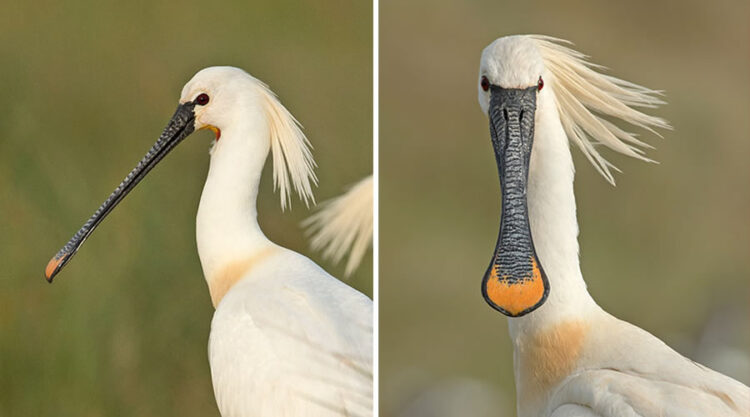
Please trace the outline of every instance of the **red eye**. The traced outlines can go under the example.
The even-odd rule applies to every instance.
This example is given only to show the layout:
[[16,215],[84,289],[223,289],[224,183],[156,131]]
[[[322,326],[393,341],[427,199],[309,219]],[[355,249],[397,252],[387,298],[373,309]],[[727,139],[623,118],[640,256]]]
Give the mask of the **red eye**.
[[541,76],[540,75],[538,82],[538,91],[541,91],[544,86],[544,82]]
[[201,93],[195,100],[195,103],[202,106],[208,104],[209,100],[209,96],[206,94],[205,93]]
[[482,76],[480,84],[481,88],[485,91],[488,91],[490,86],[490,83],[486,76]]

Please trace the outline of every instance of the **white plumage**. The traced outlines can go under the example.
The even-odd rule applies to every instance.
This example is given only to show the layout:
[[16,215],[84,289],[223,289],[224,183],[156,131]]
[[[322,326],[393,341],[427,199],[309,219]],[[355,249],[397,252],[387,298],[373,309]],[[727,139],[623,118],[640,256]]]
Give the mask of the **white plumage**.
[[312,201],[311,183],[316,182],[312,170],[314,165],[307,141],[293,118],[264,84],[239,69],[228,67],[214,67],[201,70],[183,89],[181,103],[189,102],[202,93],[210,95],[210,103],[195,110],[195,127],[217,131],[217,140],[212,148],[210,168],[197,215],[197,243],[201,262],[216,310],[211,327],[209,358],[217,403],[223,417],[268,416],[366,416],[372,414],[372,303],[370,299],[330,275],[306,257],[272,243],[262,232],[257,222],[256,201],[261,171],[270,150],[273,154],[274,178],[281,191],[282,207],[287,205],[289,192],[293,187],[305,202]]
[[307,219],[303,223],[311,234],[310,241],[313,249],[323,251],[323,256],[337,263],[343,258],[346,253],[350,253],[346,266],[345,275],[350,275],[359,264],[372,241],[373,229],[373,181],[372,176],[367,176],[354,185],[344,194],[322,203],[319,211]]
[[273,255],[247,275],[229,291],[217,308],[212,322],[209,349],[212,376],[217,403],[224,417],[256,415],[263,416],[285,415],[338,416],[364,416],[372,414],[372,301],[330,276],[307,258],[286,249],[276,248]]
[[[542,306],[525,316],[508,319],[514,351],[518,417],[538,416],[570,417],[575,416],[622,417],[750,416],[750,387],[687,359],[644,330],[613,317],[598,306],[588,293],[579,267],[575,201],[573,188],[574,168],[568,143],[576,144],[604,177],[612,183],[611,166],[601,155],[595,145],[600,144],[629,156],[645,159],[640,148],[649,146],[604,118],[611,117],[649,130],[668,127],[667,122],[634,109],[661,105],[655,91],[594,71],[598,67],[585,61],[583,55],[563,45],[564,41],[542,36],[512,36],[498,39],[486,48],[482,55],[479,76],[502,88],[525,88],[536,85],[541,75],[545,87],[537,93],[533,144],[529,169],[527,197],[529,221],[536,250],[550,281],[549,297]],[[479,103],[486,114],[489,106],[489,93],[479,88]]]

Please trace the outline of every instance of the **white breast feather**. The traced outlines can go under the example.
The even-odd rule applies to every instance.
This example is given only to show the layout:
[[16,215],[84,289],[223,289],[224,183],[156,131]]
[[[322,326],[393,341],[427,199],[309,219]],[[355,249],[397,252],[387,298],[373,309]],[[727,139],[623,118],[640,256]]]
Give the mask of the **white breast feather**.
[[228,293],[219,305],[214,316],[209,344],[209,355],[216,398],[223,417],[246,417],[250,409],[253,416],[368,416],[372,414],[372,303],[370,299],[332,277],[304,256],[286,250],[255,270]]

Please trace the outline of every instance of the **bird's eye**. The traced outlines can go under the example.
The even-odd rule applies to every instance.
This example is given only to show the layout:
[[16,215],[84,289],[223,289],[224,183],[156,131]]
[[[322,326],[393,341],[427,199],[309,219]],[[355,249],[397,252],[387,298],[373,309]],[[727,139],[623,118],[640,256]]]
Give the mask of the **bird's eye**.
[[490,86],[490,83],[486,76],[482,76],[480,84],[481,87],[484,91],[488,91]]
[[538,80],[538,91],[541,91],[544,86],[544,82],[541,76],[540,76]]
[[201,93],[195,100],[195,103],[202,106],[208,104],[209,100],[209,96],[206,94],[205,93]]

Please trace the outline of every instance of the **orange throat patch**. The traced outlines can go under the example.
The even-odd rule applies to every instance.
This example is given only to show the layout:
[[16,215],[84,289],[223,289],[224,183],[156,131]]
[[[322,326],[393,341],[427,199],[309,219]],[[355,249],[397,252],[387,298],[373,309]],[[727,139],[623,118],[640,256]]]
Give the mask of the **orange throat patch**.
[[221,136],[221,132],[220,129],[212,125],[207,125],[203,127],[202,126],[201,130],[211,130],[215,135],[215,140],[217,141],[219,140]]
[[532,276],[513,282],[506,276],[498,276],[497,267],[493,266],[491,269],[490,275],[484,284],[485,294],[493,303],[507,312],[512,316],[516,316],[540,303],[545,295],[545,288],[540,269],[536,261],[536,259],[532,258]]

